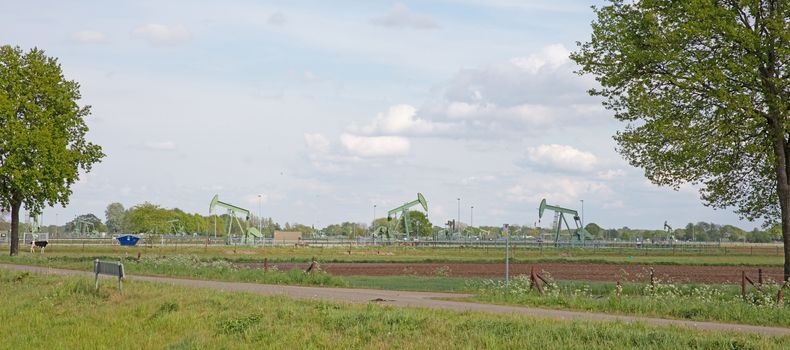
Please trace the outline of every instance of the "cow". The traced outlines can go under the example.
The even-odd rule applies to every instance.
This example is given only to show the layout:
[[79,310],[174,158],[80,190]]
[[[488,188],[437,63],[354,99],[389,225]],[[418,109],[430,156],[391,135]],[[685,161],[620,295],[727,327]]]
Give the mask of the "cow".
[[35,248],[38,247],[41,249],[41,253],[44,253],[45,248],[48,244],[48,241],[38,241],[34,240],[32,241],[31,242],[31,253],[35,253]]

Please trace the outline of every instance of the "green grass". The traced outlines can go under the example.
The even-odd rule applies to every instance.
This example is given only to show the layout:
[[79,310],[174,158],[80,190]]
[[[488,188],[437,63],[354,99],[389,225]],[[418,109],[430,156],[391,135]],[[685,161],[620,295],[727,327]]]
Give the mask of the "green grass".
[[268,297],[244,293],[197,289],[134,281],[125,281],[124,294],[118,294],[110,282],[105,280],[100,291],[94,292],[91,278],[52,276],[12,272],[0,269],[0,329],[3,348],[92,349],[154,349],[315,348],[418,348],[445,349],[468,348],[618,349],[625,348],[654,349],[780,349],[790,342],[790,337],[767,337],[743,334],[705,332],[674,328],[660,328],[634,324],[544,320],[514,315],[494,315],[478,313],[390,307],[377,305],[352,305],[315,301],[297,301],[284,297]]
[[[193,255],[208,259],[222,259],[234,262],[261,262],[266,257],[271,263],[282,262],[309,262],[313,256],[322,262],[500,262],[504,260],[504,251],[500,248],[463,247],[457,248],[407,247],[336,247],[332,248],[310,247],[237,247],[227,246],[216,246],[205,248],[197,246],[141,246],[137,247],[97,246],[61,245],[54,244],[47,248],[46,255],[51,256],[91,259],[95,257],[136,257],[139,252],[143,256]],[[772,249],[760,250],[753,254],[748,250],[729,248],[714,249],[703,252],[638,249],[565,249],[545,248],[541,250],[515,246],[511,250],[511,258],[513,262],[571,262],[594,263],[651,264],[719,265],[754,266],[781,266],[783,262],[781,251]]]
[[395,290],[421,291],[442,292],[466,292],[470,290],[469,287],[470,282],[482,280],[477,278],[444,277],[424,276],[343,276],[342,279],[346,282],[349,287],[360,288]]
[[681,285],[658,283],[654,285],[629,283],[623,285],[618,296],[616,291],[617,287],[614,283],[561,282],[543,286],[547,293],[541,297],[536,290],[529,291],[530,284],[526,275],[512,280],[509,286],[505,286],[503,281],[488,280],[470,283],[466,290],[476,295],[472,299],[479,302],[547,308],[586,311],[703,321],[711,321],[758,325],[790,327],[790,304],[786,300],[781,306],[776,303],[777,284],[764,284],[762,293],[751,287],[745,302],[740,296],[740,286],[730,285],[707,285],[685,284]]
[[[346,282],[342,279],[317,270],[306,275],[302,269],[294,269],[286,271],[278,271],[274,268],[267,271],[259,269],[241,269],[233,268],[229,262],[221,259],[202,259],[198,257],[185,255],[176,255],[169,257],[161,257],[153,256],[141,258],[138,262],[137,258],[93,257],[102,260],[122,260],[126,274],[190,278],[195,279],[272,284],[279,284],[329,286],[341,287],[346,286]],[[93,260],[85,257],[61,256],[23,255],[17,257],[2,259],[0,261],[18,264],[89,271],[93,268]]]

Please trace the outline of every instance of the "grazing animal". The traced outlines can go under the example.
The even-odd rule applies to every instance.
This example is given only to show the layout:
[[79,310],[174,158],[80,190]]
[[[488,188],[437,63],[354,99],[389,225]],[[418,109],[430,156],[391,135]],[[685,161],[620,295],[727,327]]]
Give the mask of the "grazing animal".
[[38,247],[40,248],[42,254],[44,251],[47,245],[48,245],[48,241],[35,241],[35,240],[31,242],[31,253],[35,253],[35,248]]

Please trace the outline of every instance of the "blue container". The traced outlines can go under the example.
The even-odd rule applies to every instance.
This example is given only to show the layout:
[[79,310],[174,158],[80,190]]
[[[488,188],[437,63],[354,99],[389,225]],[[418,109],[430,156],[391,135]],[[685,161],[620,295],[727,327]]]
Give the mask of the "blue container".
[[124,236],[120,236],[117,238],[121,246],[135,246],[139,240],[140,238],[136,236],[132,235],[122,235]]

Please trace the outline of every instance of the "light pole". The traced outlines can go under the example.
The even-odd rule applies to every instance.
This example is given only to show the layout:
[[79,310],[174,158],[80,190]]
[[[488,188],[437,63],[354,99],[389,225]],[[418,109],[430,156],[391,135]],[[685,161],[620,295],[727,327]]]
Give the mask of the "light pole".
[[458,206],[458,210],[456,227],[460,236],[461,233],[460,228],[461,221],[460,223],[460,202],[461,198],[459,197],[457,198]]
[[474,227],[473,222],[473,214],[474,206],[470,206],[470,226],[473,227]]
[[375,225],[376,213],[376,209],[377,205],[375,203],[373,206],[373,219],[371,223],[371,231],[372,233],[375,232]]
[[259,208],[259,230],[262,236],[263,236],[262,225],[262,194],[258,194]]
[[581,204],[581,212],[582,216],[581,219],[582,227],[584,227],[584,199],[580,200]]
[[55,237],[58,238],[58,215],[56,212],[55,216],[56,214],[55,229]]

